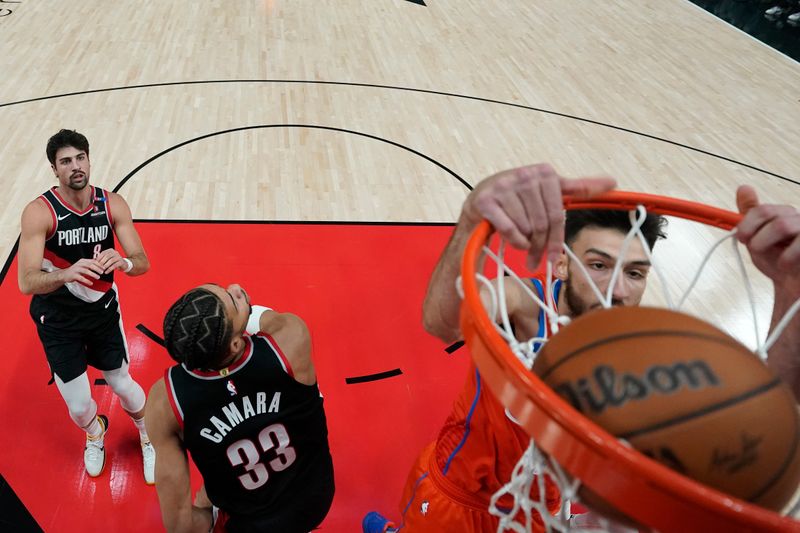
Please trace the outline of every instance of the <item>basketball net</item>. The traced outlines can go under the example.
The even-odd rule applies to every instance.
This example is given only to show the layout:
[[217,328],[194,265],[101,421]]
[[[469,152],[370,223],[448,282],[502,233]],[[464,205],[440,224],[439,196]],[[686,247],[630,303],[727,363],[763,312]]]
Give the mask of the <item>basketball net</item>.
[[[531,532],[595,532],[602,531],[619,532],[636,530],[593,513],[584,516],[571,514],[571,502],[577,502],[581,481],[571,476],[553,459],[539,449],[532,438],[528,447],[514,468],[511,478],[491,499],[489,512],[499,518],[498,531]],[[488,315],[499,318],[493,323],[496,330],[527,369],[531,369],[541,348],[547,341],[550,334],[557,334],[561,326],[569,324],[571,318],[559,315],[552,296],[555,281],[552,273],[553,263],[547,262],[544,298],[540,298],[506,263],[506,244],[501,240],[496,254],[487,244],[483,246],[483,254],[496,263],[498,273],[494,282],[481,274],[475,274],[479,283],[489,296]],[[629,212],[631,227],[622,244],[605,295],[595,284],[584,265],[567,245],[563,245],[565,252],[587,280],[596,298],[605,309],[611,307],[612,292],[621,274],[626,255],[634,239],[638,239],[660,282],[664,305],[673,311],[682,311],[712,255],[727,242],[731,245],[739,273],[745,286],[754,328],[755,353],[765,360],[769,350],[800,308],[800,298],[793,304],[768,337],[762,339],[760,334],[753,290],[734,230],[728,230],[711,245],[686,289],[677,298],[671,291],[663,270],[654,259],[641,228],[648,213],[644,205],[639,205]],[[544,314],[548,327],[543,328],[544,335],[521,341],[516,338],[506,307],[504,276],[512,280],[532,299]],[[551,515],[545,500],[545,476],[559,487],[562,500],[560,509]],[[512,509],[498,508],[497,503],[503,498],[506,502],[509,496],[513,501]],[[458,281],[458,293],[464,298],[461,277]],[[507,409],[506,414],[513,422],[517,422]],[[541,499],[531,498],[531,494],[541,495]]]

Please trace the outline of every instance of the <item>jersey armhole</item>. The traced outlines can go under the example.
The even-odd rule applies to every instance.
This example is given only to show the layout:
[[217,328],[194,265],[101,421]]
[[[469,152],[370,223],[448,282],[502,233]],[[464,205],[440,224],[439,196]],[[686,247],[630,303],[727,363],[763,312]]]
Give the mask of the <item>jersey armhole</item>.
[[105,199],[105,208],[107,219],[112,230],[113,231],[114,226],[114,222],[111,207],[111,200],[110,195],[107,190],[101,189],[97,189],[102,191],[103,195]]
[[40,198],[49,210],[52,220],[52,228],[46,235],[46,240],[51,239],[55,235],[57,231],[58,221],[57,216],[53,207],[49,201],[42,195],[38,198]]
[[275,353],[279,363],[287,374],[294,379],[294,372],[288,359],[282,351],[273,337],[265,332],[258,332],[256,335],[266,340]]
[[170,368],[165,370],[165,384],[169,403],[182,431],[184,430],[184,423],[183,414],[178,401],[172,381]]

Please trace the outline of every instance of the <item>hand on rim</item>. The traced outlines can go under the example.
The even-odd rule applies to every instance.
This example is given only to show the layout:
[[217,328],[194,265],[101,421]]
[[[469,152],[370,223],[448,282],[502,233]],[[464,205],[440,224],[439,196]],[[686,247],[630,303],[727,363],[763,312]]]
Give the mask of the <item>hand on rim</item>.
[[800,292],[800,214],[795,207],[787,205],[761,204],[755,190],[750,186],[745,185],[738,188],[736,198],[739,212],[745,216],[736,228],[736,236],[747,248],[756,267],[776,284],[784,288]]
[[559,175],[549,164],[536,164],[503,171],[480,182],[471,193],[464,205],[463,214],[470,222],[476,224],[482,219],[488,220],[499,234],[514,247],[528,251],[528,267],[535,270],[545,252],[549,260],[555,261],[561,252],[564,239],[564,216],[563,195],[570,195],[585,199],[610,191],[616,187],[616,181],[610,177],[588,177],[569,179]]

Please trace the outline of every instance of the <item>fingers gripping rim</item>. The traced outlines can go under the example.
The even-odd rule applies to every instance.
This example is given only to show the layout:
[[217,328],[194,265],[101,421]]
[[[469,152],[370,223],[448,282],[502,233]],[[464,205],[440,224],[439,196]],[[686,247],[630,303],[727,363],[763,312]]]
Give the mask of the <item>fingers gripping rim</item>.
[[[467,245],[462,262],[462,279],[464,294],[461,313],[461,328],[474,360],[485,382],[542,450],[558,462],[564,469],[616,507],[633,518],[658,530],[703,531],[800,531],[800,523],[706,487],[684,477],[628,447],[581,415],[526,368],[497,332],[483,307],[476,278],[476,270],[483,248],[493,230],[485,220],[474,231]],[[676,216],[730,230],[742,219],[740,214],[682,200],[618,191],[590,199],[565,198],[565,209],[633,209],[643,204],[649,212]]]

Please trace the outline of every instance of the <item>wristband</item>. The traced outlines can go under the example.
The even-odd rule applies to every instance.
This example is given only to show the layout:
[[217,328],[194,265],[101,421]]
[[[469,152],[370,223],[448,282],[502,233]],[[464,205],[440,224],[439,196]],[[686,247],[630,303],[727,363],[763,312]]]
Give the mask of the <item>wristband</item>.
[[122,260],[126,263],[126,267],[121,270],[125,273],[128,273],[133,267],[133,263],[130,259],[126,258],[122,258]]
[[251,313],[248,320],[246,328],[246,333],[253,335],[260,331],[260,319],[262,314],[266,311],[269,311],[273,309],[267,307],[256,305],[251,305]]

